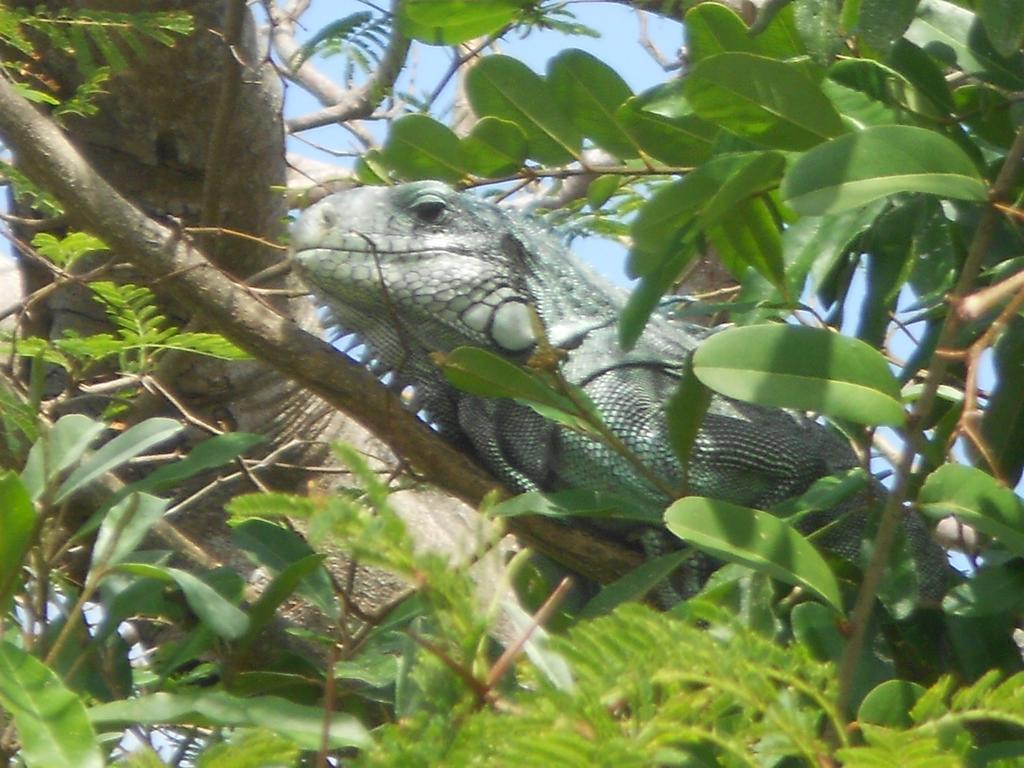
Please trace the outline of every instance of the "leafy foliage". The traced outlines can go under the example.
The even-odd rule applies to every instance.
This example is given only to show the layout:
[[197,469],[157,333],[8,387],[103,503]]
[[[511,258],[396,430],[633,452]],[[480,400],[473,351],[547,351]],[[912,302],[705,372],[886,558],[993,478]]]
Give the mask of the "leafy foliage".
[[[118,370],[127,376],[138,377],[153,372],[161,357],[170,351],[203,355],[232,360],[246,359],[248,355],[218,333],[182,331],[170,324],[167,317],[159,313],[155,297],[149,289],[129,283],[119,284],[107,281],[98,281],[88,284],[96,300],[102,305],[116,332],[80,336],[68,329],[62,338],[51,341],[35,337],[15,340],[12,350],[19,355],[38,358],[62,367],[77,379],[91,375],[99,365],[116,358]],[[102,242],[85,233],[73,233],[60,240],[45,234],[36,237],[35,242],[41,253],[60,263],[68,265],[84,255],[106,247]]]
[[327,57],[342,55],[364,72],[368,72],[380,64],[382,56],[387,44],[389,25],[387,19],[376,16],[370,12],[360,11],[349,15],[327,25],[306,41],[289,63],[290,67],[297,70],[309,58],[316,55]]
[[[892,511],[907,500],[933,521],[952,515],[975,529],[969,576],[932,605],[922,606],[907,542],[867,534],[862,548],[883,554],[880,566],[825,560],[794,524],[865,490],[866,468],[822,481],[774,510],[751,510],[692,496],[659,511],[614,494],[527,494],[489,509],[495,517],[529,514],[659,521],[696,547],[726,561],[697,598],[665,615],[631,603],[687,558],[686,551],[650,561],[585,604],[548,602],[558,578],[517,554],[504,575],[545,618],[546,632],[515,603],[482,605],[467,568],[417,549],[388,497],[390,487],[353,450],[338,449],[354,480],[332,495],[250,494],[229,499],[233,542],[267,577],[255,593],[229,568],[184,568],[152,530],[163,530],[172,492],[235,459],[258,442],[254,436],[223,434],[170,459],[145,453],[183,439],[178,420],[144,419],[115,435],[108,424],[77,413],[42,422],[45,363],[61,366],[77,383],[151,374],[168,350],[237,358],[240,353],[218,336],[179,331],[143,286],[94,281],[89,286],[114,328],[109,334],[19,339],[13,349],[26,363],[25,386],[0,383],[3,457],[15,457],[0,475],[0,754],[30,766],[162,763],[147,745],[126,757],[116,745],[127,727],[199,765],[293,765],[317,752],[362,765],[784,765],[915,766],[1013,764],[1024,754],[1024,672],[1012,634],[1023,613],[1024,504],[1016,490],[1023,463],[1020,178],[1024,16],[1011,0],[867,0],[770,3],[751,27],[723,4],[686,7],[686,74],[636,94],[607,61],[575,49],[561,51],[541,74],[508,55],[484,55],[466,73],[465,91],[478,120],[467,134],[420,110],[395,118],[380,149],[366,152],[356,171],[368,183],[437,177],[465,187],[549,179],[551,193],[582,176],[586,192],[549,218],[570,233],[594,232],[630,243],[627,269],[639,282],[619,322],[622,342],[634,343],[652,313],[720,314],[737,326],[712,336],[695,356],[686,389],[667,406],[676,454],[686,462],[711,389],[748,402],[822,413],[892,475]],[[88,114],[108,77],[145,54],[146,41],[168,46],[191,28],[183,14],[25,10],[0,8],[0,41],[16,54],[3,64],[27,97],[65,113]],[[452,381],[479,394],[516,398],[569,427],[608,441],[599,413],[552,370],[537,373],[478,350],[458,349],[441,363]],[[556,4],[411,0],[400,5],[394,21],[409,36],[436,45],[543,27],[585,32]],[[306,44],[292,68],[310,56],[339,54],[369,73],[383,62],[392,21],[361,11],[328,24]],[[395,575],[397,596],[378,613],[365,612],[325,561],[337,548]],[[664,301],[690,266],[711,250],[737,280],[736,291]],[[36,236],[36,250],[64,271],[101,256],[104,243],[83,233]],[[74,93],[59,93],[35,75],[42,46],[70,52],[83,79]],[[18,195],[49,216],[60,212],[49,193],[4,165]],[[848,612],[866,573],[889,562],[867,618]],[[276,617],[293,602],[313,609],[320,621],[281,631]],[[896,451],[879,439],[883,424],[895,429]],[[996,374],[990,381],[982,361],[991,349]]]
[[30,94],[37,100],[56,106],[55,115],[72,114],[88,115],[95,111],[94,97],[101,92],[104,81],[113,73],[128,67],[132,56],[139,58],[145,57],[144,41],[152,41],[165,46],[173,46],[176,36],[191,34],[193,28],[191,16],[183,11],[149,11],[127,12],[87,9],[50,11],[43,5],[30,10],[0,6],[0,43],[16,52],[19,58],[5,63],[4,68],[9,72],[17,67],[34,78],[32,59],[42,45],[72,56],[83,80],[69,97],[51,91],[43,78],[23,93]]

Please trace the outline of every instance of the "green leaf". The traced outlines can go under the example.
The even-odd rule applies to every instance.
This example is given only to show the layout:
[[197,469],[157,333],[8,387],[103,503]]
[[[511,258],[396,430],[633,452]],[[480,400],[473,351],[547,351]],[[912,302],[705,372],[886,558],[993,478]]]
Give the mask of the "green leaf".
[[[922,48],[927,52],[944,63],[951,65],[950,54],[955,58],[955,62],[964,72],[1008,88],[1019,89],[1024,83],[1024,77],[1018,60],[1003,58],[990,44],[980,19],[970,11],[946,0],[919,0],[916,17],[906,32],[906,39]],[[1008,19],[1010,27],[1017,22],[1017,13]]]
[[185,457],[162,466],[150,473],[144,478],[125,487],[121,493],[140,491],[157,491],[173,487],[181,482],[206,470],[219,467],[265,441],[264,437],[256,434],[240,432],[228,432],[210,438],[196,445]]
[[[844,59],[834,63],[829,69],[827,82],[837,83],[862,93],[878,106],[885,105],[903,112],[904,110],[941,120],[945,115],[933,100],[900,71],[870,59]],[[836,102],[835,92],[826,88],[826,93]],[[849,114],[842,110],[841,105],[837,104],[843,114]],[[948,92],[943,91],[948,103]],[[900,122],[895,119],[888,122]]]
[[646,559],[643,563],[615,581],[603,587],[599,593],[587,602],[579,614],[579,618],[586,619],[606,614],[622,603],[641,599],[663,582],[680,566],[695,555],[691,550],[685,548],[660,556]]
[[61,238],[46,232],[40,232],[33,237],[31,243],[39,254],[60,266],[68,268],[83,255],[98,251],[107,250],[106,244],[101,240],[93,235],[83,232],[72,232]]
[[[265,588],[259,598],[248,611],[249,626],[246,632],[238,641],[238,647],[243,648],[250,647],[257,639],[273,618],[277,607],[292,595],[303,581],[313,582],[315,576],[327,576],[322,566],[327,555],[314,553],[289,564],[278,573]],[[329,614],[336,618],[338,611],[332,600],[329,604],[333,609]]]
[[857,24],[857,30],[861,38],[870,45],[884,52],[888,51],[896,41],[901,38],[914,18],[918,0],[860,0],[860,8]]
[[619,122],[616,110],[634,95],[621,76],[606,63],[586,52],[576,49],[563,50],[549,62],[547,80],[553,96],[563,107],[576,127],[599,147],[621,159],[638,157],[638,148],[634,139],[627,133]]
[[666,424],[670,445],[685,474],[690,462],[695,441],[711,401],[711,393],[689,369],[681,377],[678,386],[666,405]]
[[22,473],[22,481],[33,500],[37,499],[42,493],[46,484],[55,481],[61,473],[79,460],[91,444],[106,428],[102,422],[95,421],[81,414],[69,414],[61,417],[45,435],[33,445]]
[[[690,230],[669,241],[668,253],[652,271],[641,279],[640,283],[631,293],[619,319],[619,343],[626,351],[632,348],[643,332],[650,315],[659,304],[663,296],[677,280],[683,269],[696,255],[695,239]],[[635,252],[631,252],[631,258]]]
[[616,115],[617,120],[646,154],[661,162],[678,166],[695,166],[711,158],[714,139],[718,132],[718,128],[694,115],[667,116],[644,108],[644,99],[634,96],[620,107]]
[[[282,526],[258,519],[248,519],[240,522],[232,521],[232,543],[247,553],[256,563],[281,575],[290,570],[300,562],[306,562],[316,553],[300,535]],[[338,610],[333,587],[327,573],[322,569],[312,569],[297,582],[298,591],[328,616],[336,617]]]
[[912,726],[914,721],[909,712],[927,689],[917,683],[903,680],[888,680],[873,688],[864,698],[858,710],[857,721],[903,729]]
[[624,180],[622,176],[612,174],[597,177],[587,188],[587,198],[588,204],[593,211],[599,211],[603,206],[621,187]]
[[778,181],[784,161],[777,152],[756,152],[717,156],[687,174],[681,179],[661,188],[639,211],[630,229],[634,245],[627,268],[630,276],[645,276],[657,269],[664,254],[675,249],[678,236],[682,230],[698,220],[699,226],[712,226],[740,201],[774,186]]
[[433,45],[453,45],[496,32],[513,21],[524,5],[523,0],[492,0],[482,3],[477,0],[407,0],[399,5],[398,21],[402,32],[407,36]]
[[[321,748],[325,722],[325,713],[322,707],[304,706],[276,696],[239,697],[220,691],[185,691],[178,693],[160,693],[93,706],[87,713],[93,724],[105,728],[134,724],[155,725],[166,724],[264,727],[290,739],[303,749],[316,750]],[[358,720],[347,714],[331,713],[325,742],[330,749],[367,748],[372,744],[370,736]]]
[[742,277],[747,266],[751,267],[778,289],[783,296],[787,297],[782,254],[781,236],[777,219],[768,203],[762,198],[748,198],[737,202],[724,216],[706,231],[706,235],[714,246],[723,265],[738,277]]
[[21,744],[20,756],[26,768],[101,768],[105,763],[82,701],[63,685],[55,673],[36,658],[7,642],[0,641],[0,704],[12,716]]
[[473,111],[481,117],[492,116],[513,122],[522,130],[527,139],[530,157],[547,164],[556,165],[564,163],[578,156],[581,144],[580,134],[555,99],[548,84],[539,76],[518,60],[502,55],[485,56],[476,66],[470,69],[466,79],[466,89]]
[[101,475],[115,468],[151,447],[160,443],[179,433],[184,427],[174,419],[157,417],[148,419],[132,427],[106,444],[80,465],[64,482],[57,491],[55,503],[60,502]]
[[475,347],[459,347],[443,357],[440,366],[446,378],[458,389],[480,396],[512,398],[528,405],[543,415],[577,429],[586,429],[586,425],[578,414],[578,409],[568,397],[557,392],[536,375],[484,349]]
[[1000,55],[1010,57],[1019,53],[1024,37],[1024,5],[1017,0],[981,0],[977,8],[986,33],[993,46]]
[[522,130],[514,123],[494,117],[484,117],[475,124],[469,134],[459,142],[459,164],[469,172],[485,178],[495,177],[510,174],[518,170],[526,158],[528,149],[526,138]]
[[921,490],[918,499],[922,513],[937,519],[953,513],[960,521],[993,537],[1017,556],[1024,556],[1024,503],[1010,490],[998,484],[994,478],[978,469],[957,464],[945,464],[928,476]]
[[465,175],[461,163],[459,138],[448,127],[423,114],[409,114],[401,117],[391,123],[387,139],[382,150],[382,159],[402,177],[409,180],[434,179],[457,182]]
[[248,630],[248,619],[245,613],[209,585],[194,575],[180,569],[140,563],[120,563],[115,568],[120,571],[176,584],[181,590],[191,610],[218,636],[231,640],[238,639]]
[[989,449],[995,457],[1002,475],[1010,485],[1017,485],[1024,470],[1024,398],[1020,397],[1024,389],[1024,319],[1018,316],[1012,321],[995,346],[993,359],[995,384],[989,395],[988,404],[982,418],[982,434]]
[[693,370],[703,383],[720,394],[761,405],[807,410],[866,424],[900,425],[905,421],[899,386],[881,354],[862,342],[826,330],[778,324],[729,328],[706,339],[698,347],[693,358]]
[[92,552],[90,572],[99,566],[113,566],[133,552],[149,532],[155,521],[160,518],[169,504],[168,500],[143,493],[133,493],[109,510],[102,523]]
[[730,52],[717,55],[698,63],[686,78],[685,94],[697,115],[735,134],[765,147],[788,150],[807,149],[846,131],[838,113],[822,92],[818,84],[807,76],[801,67],[750,53]]
[[945,613],[960,616],[999,616],[1018,615],[1024,607],[1024,572],[1018,559],[1001,566],[990,566],[982,568],[964,582],[951,589],[943,598],[942,607]]
[[801,0],[792,4],[794,8],[794,24],[808,52],[814,61],[823,64],[828,63],[845,47],[840,36],[841,26],[839,16],[839,4],[831,0]]
[[665,522],[670,531],[688,543],[716,557],[745,565],[786,583],[802,587],[816,594],[837,610],[842,612],[842,601],[837,582],[826,562],[808,541],[789,525],[768,513],[709,498],[692,496],[675,501],[665,513]]
[[686,13],[685,17],[687,49],[691,65],[725,52],[738,52],[757,53],[756,41],[748,33],[748,28],[741,18],[729,7],[716,3],[705,2],[695,6]]
[[196,768],[282,768],[299,764],[300,750],[298,746],[289,740],[268,729],[250,730],[246,729],[233,732],[226,741],[213,744],[204,749],[195,763]]
[[488,516],[501,517],[512,517],[524,515],[541,515],[559,518],[580,517],[633,519],[656,523],[661,521],[661,512],[653,509],[641,499],[610,491],[599,491],[576,488],[553,492],[534,491],[520,494],[497,504],[487,510]]
[[894,125],[872,127],[860,132],[847,134],[810,150],[794,163],[783,179],[781,190],[784,201],[802,215],[818,215],[856,208],[877,199],[900,192],[925,192],[947,198],[984,202],[988,189],[970,159],[954,142],[935,131],[915,127]]
[[37,519],[36,511],[28,492],[17,475],[13,471],[5,470],[0,473],[0,563],[0,616],[6,615],[11,596],[21,585],[21,571],[25,556],[32,541],[32,535]]

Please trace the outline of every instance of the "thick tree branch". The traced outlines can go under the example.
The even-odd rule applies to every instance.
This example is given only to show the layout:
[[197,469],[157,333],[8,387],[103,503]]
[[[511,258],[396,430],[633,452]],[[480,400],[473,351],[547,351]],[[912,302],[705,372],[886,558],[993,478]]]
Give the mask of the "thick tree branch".
[[[19,165],[32,180],[52,192],[64,206],[70,219],[80,227],[98,235],[116,252],[130,255],[135,266],[154,281],[154,286],[204,319],[231,340],[368,427],[429,479],[475,507],[498,483],[466,457],[451,447],[406,409],[374,377],[292,321],[272,311],[255,296],[208,262],[181,234],[147,217],[97,174],[68,141],[58,127],[16,92],[8,81],[0,77],[0,138],[15,152]],[[606,580],[619,576],[640,560],[635,553],[541,518],[515,520],[511,527],[531,544],[589,577]]]

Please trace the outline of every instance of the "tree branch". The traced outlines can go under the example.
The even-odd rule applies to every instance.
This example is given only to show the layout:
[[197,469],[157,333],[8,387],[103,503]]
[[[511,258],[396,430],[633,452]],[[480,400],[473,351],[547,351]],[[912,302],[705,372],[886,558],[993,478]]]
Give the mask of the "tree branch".
[[[499,484],[467,457],[450,446],[411,413],[371,375],[324,342],[268,308],[259,298],[209,263],[183,235],[147,217],[97,174],[52,122],[16,92],[10,82],[0,76],[0,137],[15,153],[19,165],[34,182],[50,190],[64,206],[72,223],[101,237],[116,252],[130,255],[135,266],[154,281],[155,287],[201,317],[234,342],[366,426],[430,480],[475,507]],[[544,518],[518,518],[509,523],[512,530],[540,550],[590,578],[606,581],[623,574],[641,560],[639,554]]]
[[[338,96],[331,105],[320,111],[295,118],[286,121],[286,129],[290,134],[326,125],[369,117],[385,95],[389,93],[404,65],[411,42],[401,34],[396,22],[392,27],[387,48],[378,68],[362,86],[345,90],[341,95],[336,93],[337,86],[333,85],[326,90],[321,77],[314,81],[312,73],[307,77],[294,73],[295,80],[308,88],[319,98],[330,94]],[[287,45],[281,49],[282,41],[274,30],[275,49],[288,50]]]

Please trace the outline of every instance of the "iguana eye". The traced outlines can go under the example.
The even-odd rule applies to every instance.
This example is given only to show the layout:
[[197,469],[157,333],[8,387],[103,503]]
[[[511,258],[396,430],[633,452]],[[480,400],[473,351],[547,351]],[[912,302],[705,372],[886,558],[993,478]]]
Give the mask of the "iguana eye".
[[447,213],[447,203],[443,200],[433,196],[420,199],[412,205],[412,210],[420,221],[425,223],[434,224],[440,223],[445,217]]

